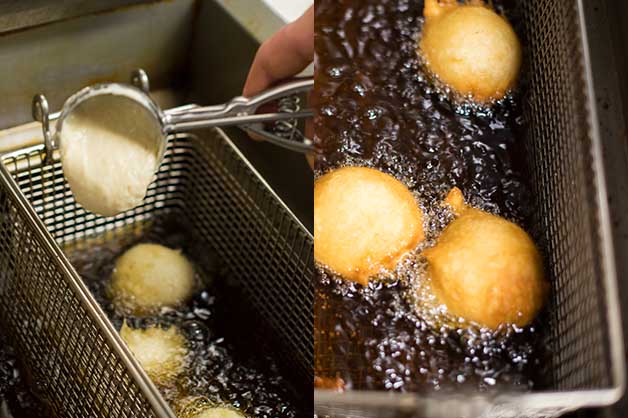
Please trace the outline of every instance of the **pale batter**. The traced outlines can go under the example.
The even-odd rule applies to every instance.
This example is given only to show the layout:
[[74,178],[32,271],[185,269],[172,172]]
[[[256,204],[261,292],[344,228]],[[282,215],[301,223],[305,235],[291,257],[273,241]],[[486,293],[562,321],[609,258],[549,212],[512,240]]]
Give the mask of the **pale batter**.
[[191,262],[178,250],[171,249],[157,244],[142,243],[134,246],[117,259],[111,281],[111,289],[112,297],[117,309],[124,313],[144,314],[153,313],[164,307],[175,307],[187,301],[191,296],[194,290],[195,278],[195,271]]
[[88,211],[105,216],[112,216],[133,208],[141,204],[158,167],[163,136],[159,125],[150,111],[131,99],[121,95],[108,94],[91,97],[79,104],[65,119],[58,136],[64,174],[77,202]]
[[156,326],[152,326],[145,329],[132,329],[124,322],[120,331],[120,335],[142,367],[154,383],[161,386],[168,386],[174,383],[177,376],[184,371],[187,352],[186,340],[175,325],[166,330]]
[[234,410],[229,408],[224,408],[219,407],[215,408],[210,408],[203,411],[192,417],[193,418],[244,418],[244,415]]

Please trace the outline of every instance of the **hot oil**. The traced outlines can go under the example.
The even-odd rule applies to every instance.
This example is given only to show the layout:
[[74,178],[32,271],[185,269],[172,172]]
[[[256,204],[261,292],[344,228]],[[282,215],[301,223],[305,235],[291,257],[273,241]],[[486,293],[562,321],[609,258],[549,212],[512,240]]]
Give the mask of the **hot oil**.
[[[155,325],[166,327],[176,324],[186,337],[189,351],[186,372],[178,378],[176,386],[160,389],[175,411],[183,409],[188,401],[201,398],[210,405],[229,405],[237,408],[250,417],[272,418],[279,417],[292,418],[297,416],[297,409],[293,390],[280,373],[263,340],[264,325],[256,314],[247,310],[243,295],[215,256],[211,254],[201,242],[197,241],[178,223],[172,220],[157,221],[139,234],[134,232],[114,234],[104,239],[66,249],[69,258],[115,326],[119,330],[124,320],[132,327],[138,328]],[[188,259],[195,263],[197,290],[189,303],[177,309],[163,308],[158,315],[147,317],[124,316],[113,304],[109,296],[109,282],[116,258],[133,245],[141,242],[157,243],[172,248],[181,249]]]
[[27,379],[19,362],[17,353],[7,342],[4,337],[0,337],[0,417],[6,418],[47,417],[52,416],[46,408],[44,404],[34,395]]
[[480,328],[450,315],[445,308],[437,303],[430,289],[430,281],[424,260],[420,255],[422,249],[433,245],[439,233],[453,216],[445,209],[437,208],[428,216],[433,220],[426,231],[426,240],[393,271],[385,273],[365,287],[346,281],[331,274],[322,267],[318,267],[315,297],[315,371],[317,376],[331,378],[335,385],[348,389],[392,390],[419,392],[434,390],[444,391],[477,390],[530,390],[543,375],[541,336],[537,331],[537,324],[523,328],[503,327],[495,331]]
[[[537,323],[522,329],[507,327],[491,332],[450,317],[434,302],[420,250],[431,245],[452,217],[440,204],[447,193],[454,185],[462,189],[469,204],[510,219],[525,227],[531,219],[532,207],[524,174],[526,169],[522,138],[525,130],[517,92],[486,109],[464,101],[438,85],[425,70],[416,51],[422,23],[423,2],[418,0],[319,0],[316,7],[317,97],[318,116],[316,122],[318,153],[316,167],[317,175],[345,165],[360,165],[374,167],[401,180],[412,190],[426,214],[426,241],[394,271],[364,288],[335,277],[323,268],[318,268],[315,280],[315,373],[331,388],[413,391],[446,390],[528,390],[544,379],[545,356]],[[518,25],[518,11],[511,3],[493,1],[494,7],[506,14],[516,29]],[[524,88],[525,80],[520,80],[519,89]]]

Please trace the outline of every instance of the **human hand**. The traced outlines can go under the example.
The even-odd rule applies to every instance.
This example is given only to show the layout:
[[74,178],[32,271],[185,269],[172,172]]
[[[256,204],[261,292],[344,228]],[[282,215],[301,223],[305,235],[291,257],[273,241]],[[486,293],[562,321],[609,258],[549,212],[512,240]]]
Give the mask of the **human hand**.
[[261,92],[281,80],[295,76],[302,71],[313,61],[314,51],[314,9],[312,5],[300,18],[285,26],[262,44],[258,50],[248,75],[243,91],[244,96],[249,97]]
[[[300,18],[285,26],[261,45],[257,52],[246,81],[243,91],[244,96],[249,97],[259,93],[280,81],[297,75],[313,62],[314,54],[314,8],[312,5]],[[305,135],[309,138],[313,137],[313,127],[312,120],[307,120],[305,126]],[[308,164],[313,165],[313,155],[307,155]],[[260,139],[254,135],[250,135],[254,139]]]

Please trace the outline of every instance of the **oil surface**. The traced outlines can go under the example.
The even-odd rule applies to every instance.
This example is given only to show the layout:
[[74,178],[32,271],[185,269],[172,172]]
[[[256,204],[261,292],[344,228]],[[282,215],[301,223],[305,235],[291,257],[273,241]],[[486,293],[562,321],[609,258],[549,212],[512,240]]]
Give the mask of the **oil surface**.
[[5,414],[10,414],[11,417],[16,418],[46,417],[51,416],[47,411],[44,404],[40,402],[36,396],[32,393],[25,375],[22,372],[23,368],[20,366],[16,352],[8,343],[3,336],[0,336],[0,417],[5,417]]
[[[488,108],[482,108],[467,102],[440,86],[425,70],[416,51],[422,23],[423,2],[418,0],[320,0],[316,2],[315,41],[317,56],[317,98],[316,139],[319,152],[316,164],[317,176],[343,165],[361,165],[374,167],[401,180],[414,192],[427,216],[425,246],[433,245],[437,236],[452,218],[440,205],[441,201],[453,186],[459,187],[471,205],[505,217],[525,227],[530,219],[532,209],[524,174],[526,170],[522,137],[525,128],[519,107],[517,92]],[[319,386],[362,389],[410,391],[449,390],[529,390],[544,377],[544,355],[537,323],[522,329],[504,328],[491,332],[466,324],[456,325],[457,318],[451,318],[434,304],[429,289],[429,279],[418,251],[387,277],[372,282],[365,288],[342,280],[319,268],[315,280],[315,369]],[[506,14],[516,29],[519,13],[512,3],[493,1],[494,6]]]
[[[217,260],[202,243],[193,239],[180,224],[172,220],[163,220],[153,225],[138,238],[122,234],[97,245],[90,245],[86,248],[65,250],[71,261],[118,330],[125,319],[130,326],[137,328],[156,324],[162,326],[177,325],[187,338],[189,353],[186,371],[178,380],[176,387],[161,390],[175,411],[185,406],[185,399],[204,397],[212,404],[233,406],[242,411],[247,417],[272,418],[292,418],[297,416],[297,409],[293,391],[280,373],[262,340],[264,326],[258,316],[247,310],[244,297]],[[137,317],[120,314],[108,296],[108,283],[117,257],[133,245],[141,242],[157,243],[173,248],[181,249],[188,259],[194,262],[197,274],[198,290],[188,304],[177,309],[162,309],[158,315],[149,317]]]

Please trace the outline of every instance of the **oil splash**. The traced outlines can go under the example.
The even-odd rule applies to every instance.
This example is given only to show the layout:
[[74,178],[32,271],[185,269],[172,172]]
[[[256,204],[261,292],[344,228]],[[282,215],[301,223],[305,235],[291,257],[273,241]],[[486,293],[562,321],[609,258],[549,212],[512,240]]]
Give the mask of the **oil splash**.
[[52,415],[44,403],[34,394],[27,375],[24,373],[24,369],[19,361],[18,352],[11,347],[4,336],[0,336],[0,416],[4,417],[6,415],[15,418],[38,417],[51,417]]
[[[315,279],[315,374],[326,381],[341,382],[344,389],[359,389],[425,392],[434,390],[455,391],[529,390],[545,380],[547,360],[538,321],[525,328],[503,327],[494,332],[476,327],[448,314],[445,308],[436,304],[430,290],[425,263],[420,256],[421,247],[433,245],[437,236],[452,218],[440,203],[454,185],[463,190],[469,204],[526,226],[530,221],[533,209],[525,178],[527,168],[522,138],[526,133],[517,93],[487,107],[452,99],[452,93],[434,82],[416,51],[423,19],[423,2],[419,0],[346,0],[342,2],[322,0],[317,3],[315,20],[317,64],[316,173],[320,175],[329,170],[347,165],[362,165],[376,168],[399,179],[413,191],[426,215],[426,241],[393,272],[387,272],[364,288],[344,281],[319,266]],[[519,13],[513,1],[494,1],[495,8],[506,13],[517,30]],[[525,89],[525,78],[520,81],[520,88]]]
[[[185,227],[173,219],[159,219],[139,235],[131,230],[101,239],[94,239],[95,243],[65,248],[66,254],[118,331],[125,319],[132,328],[142,328],[153,325],[166,326],[176,325],[186,337],[189,351],[186,372],[178,378],[176,385],[159,389],[175,411],[184,408],[184,400],[193,397],[202,397],[211,405],[232,407],[241,411],[248,417],[273,418],[295,418],[299,412],[295,391],[283,377],[271,356],[265,354],[263,342],[255,338],[264,327],[258,317],[244,308],[239,308],[244,297],[225,271],[218,260],[209,253],[203,243],[195,240]],[[130,247],[140,242],[151,242],[179,249],[194,263],[197,275],[198,290],[187,304],[176,309],[164,308],[154,317],[122,316],[109,298],[108,283],[117,257]],[[251,339],[247,347],[234,342],[241,340],[242,334]]]

